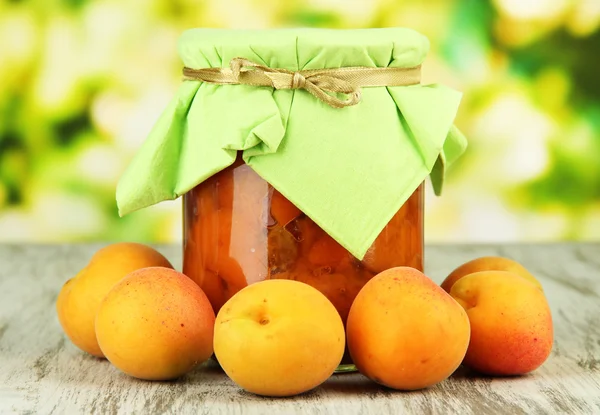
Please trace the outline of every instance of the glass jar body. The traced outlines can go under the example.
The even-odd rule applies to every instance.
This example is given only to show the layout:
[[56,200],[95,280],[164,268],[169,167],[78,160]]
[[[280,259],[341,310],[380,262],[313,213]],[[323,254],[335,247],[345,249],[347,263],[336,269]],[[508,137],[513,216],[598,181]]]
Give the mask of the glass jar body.
[[423,183],[417,189],[390,221],[369,249],[362,262],[353,256],[242,161],[239,157],[233,165],[211,177],[184,195],[184,233],[183,272],[203,289],[216,312],[238,291],[250,284],[267,279],[292,279],[306,283],[318,289],[335,305],[345,325],[352,302],[364,284],[376,274],[391,267],[408,266],[423,270]]

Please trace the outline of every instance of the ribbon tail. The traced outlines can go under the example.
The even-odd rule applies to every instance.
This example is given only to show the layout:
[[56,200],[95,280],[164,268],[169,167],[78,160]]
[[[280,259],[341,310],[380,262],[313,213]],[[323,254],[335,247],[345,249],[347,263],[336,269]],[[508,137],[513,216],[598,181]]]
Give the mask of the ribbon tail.
[[[304,89],[318,99],[328,105],[335,108],[343,108],[349,106],[355,105],[359,102],[361,97],[360,90],[351,90],[348,92],[344,92],[333,90],[328,91],[316,85],[307,79]],[[344,94],[349,97],[346,99],[341,99],[334,95],[335,93]]]

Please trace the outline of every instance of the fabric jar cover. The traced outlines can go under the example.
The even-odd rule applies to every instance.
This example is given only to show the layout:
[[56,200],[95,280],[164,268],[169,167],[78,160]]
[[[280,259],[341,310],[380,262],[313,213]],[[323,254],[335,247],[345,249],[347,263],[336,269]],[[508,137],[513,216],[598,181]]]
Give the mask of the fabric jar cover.
[[[333,108],[302,89],[275,89],[271,87],[247,85],[221,85],[189,80],[182,83],[175,96],[158,120],[118,183],[116,197],[120,215],[181,196],[211,176],[233,164],[239,150],[247,164],[357,258],[361,259],[384,227],[420,184],[430,175],[435,194],[441,194],[446,168],[466,150],[466,139],[453,124],[462,94],[438,84],[399,86],[363,87],[359,104],[340,108]],[[241,57],[265,66],[293,71],[329,68],[358,67],[415,67],[423,63],[429,48],[427,37],[405,28],[346,30],[316,29],[241,30],[193,29],[184,32],[179,41],[179,54],[186,68],[227,68],[232,59]]]

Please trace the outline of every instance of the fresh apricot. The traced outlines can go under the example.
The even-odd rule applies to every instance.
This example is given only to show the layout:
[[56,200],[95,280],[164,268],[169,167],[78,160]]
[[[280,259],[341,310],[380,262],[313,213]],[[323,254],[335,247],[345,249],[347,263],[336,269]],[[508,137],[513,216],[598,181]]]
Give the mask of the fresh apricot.
[[522,265],[516,261],[508,258],[495,256],[483,256],[467,262],[461,265],[451,272],[441,285],[441,286],[446,292],[450,292],[451,288],[460,278],[473,273],[483,271],[505,271],[513,273],[531,282],[535,285],[542,289],[541,283]]
[[113,286],[132,271],[151,266],[172,267],[168,260],[153,248],[137,243],[115,243],[101,249],[95,253],[88,264],[74,277],[66,282],[62,288],[58,297],[56,305],[59,321],[65,333],[74,344],[84,351],[98,357],[104,357],[96,338],[94,324],[97,310],[101,301]]
[[101,350],[112,364],[124,372],[134,377],[149,380],[166,380],[180,377],[211,356],[213,351],[213,333],[215,316],[209,301],[201,289],[189,278],[174,270],[161,267],[151,267],[135,271],[124,278],[111,289],[102,302],[99,307],[96,319],[96,334]]
[[292,280],[274,279],[249,285],[233,296],[221,309],[216,318],[214,344],[215,355],[227,375],[242,388],[252,393],[269,396],[289,396],[299,394],[314,388],[326,380],[334,371],[340,362],[344,351],[344,327],[335,307],[316,289],[306,284]]
[[350,309],[346,327],[349,352],[358,370],[373,381],[394,389],[411,390],[425,388],[442,381],[448,377],[458,368],[467,350],[470,331],[468,318],[461,306],[435,283],[418,270],[407,267],[397,267],[385,271],[372,278],[359,292]]
[[465,365],[485,374],[496,375],[518,375],[530,372],[541,366],[550,354],[553,342],[553,326],[550,308],[543,293],[536,284],[515,274],[504,271],[483,271],[467,275],[459,279],[452,287],[450,293],[465,309],[469,318],[471,329],[471,339],[464,361]]

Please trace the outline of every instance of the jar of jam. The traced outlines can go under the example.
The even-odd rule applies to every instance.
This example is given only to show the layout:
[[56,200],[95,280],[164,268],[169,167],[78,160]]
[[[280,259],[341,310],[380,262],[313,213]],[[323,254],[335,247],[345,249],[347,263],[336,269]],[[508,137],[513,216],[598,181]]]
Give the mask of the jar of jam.
[[350,30],[307,29],[250,30],[191,29],[182,34],[178,46],[184,81],[119,181],[116,197],[120,215],[183,196],[184,213],[183,271],[203,289],[216,312],[236,293],[248,285],[268,279],[290,279],[308,284],[321,291],[332,303],[345,323],[355,295],[373,275],[392,267],[408,266],[423,270],[423,183],[429,176],[435,193],[441,194],[446,170],[466,150],[466,139],[453,124],[462,94],[442,85],[421,85],[421,68],[430,45],[426,37],[406,27]]

